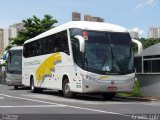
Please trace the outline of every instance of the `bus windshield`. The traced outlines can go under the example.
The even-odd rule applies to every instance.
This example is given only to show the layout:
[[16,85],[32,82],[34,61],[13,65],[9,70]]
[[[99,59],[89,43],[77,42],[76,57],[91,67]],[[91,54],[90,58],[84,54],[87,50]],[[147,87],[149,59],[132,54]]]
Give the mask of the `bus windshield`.
[[14,74],[12,73],[17,74],[21,74],[22,72],[22,50],[11,50],[13,51],[9,51],[8,57],[7,68],[7,73]]
[[129,33],[125,33],[109,32],[88,31],[84,31],[87,32],[87,36],[88,35],[86,40],[85,41],[85,63],[84,67],[89,71],[94,72],[99,72],[99,73],[103,72],[113,74],[125,74],[130,73],[134,71],[133,60],[133,55],[131,47],[131,39],[129,35]]

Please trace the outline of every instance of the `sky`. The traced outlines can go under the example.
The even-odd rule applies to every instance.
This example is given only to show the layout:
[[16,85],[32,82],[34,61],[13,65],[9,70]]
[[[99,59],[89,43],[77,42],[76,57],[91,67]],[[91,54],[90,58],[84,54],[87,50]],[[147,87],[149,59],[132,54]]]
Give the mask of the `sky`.
[[150,26],[160,27],[160,0],[1,0],[0,5],[0,28],[6,28],[10,25],[17,23],[22,22],[22,20],[29,18],[35,15],[40,18],[42,18],[46,14],[52,15],[53,17],[59,21],[56,25],[60,25],[64,23],[68,22],[72,20],[72,12],[75,11],[81,13],[82,17],[82,19],[85,14],[93,15],[91,16],[97,16],[105,19],[105,22],[116,24],[124,27],[128,29],[129,30],[131,30],[139,32],[141,38],[142,37],[147,37],[147,34]]

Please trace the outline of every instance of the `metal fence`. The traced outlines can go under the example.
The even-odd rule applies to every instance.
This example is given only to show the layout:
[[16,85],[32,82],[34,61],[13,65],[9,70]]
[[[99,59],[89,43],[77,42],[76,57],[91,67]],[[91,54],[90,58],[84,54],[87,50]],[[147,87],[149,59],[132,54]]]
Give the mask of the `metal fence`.
[[2,66],[1,68],[0,66],[0,84],[6,84],[6,67]]

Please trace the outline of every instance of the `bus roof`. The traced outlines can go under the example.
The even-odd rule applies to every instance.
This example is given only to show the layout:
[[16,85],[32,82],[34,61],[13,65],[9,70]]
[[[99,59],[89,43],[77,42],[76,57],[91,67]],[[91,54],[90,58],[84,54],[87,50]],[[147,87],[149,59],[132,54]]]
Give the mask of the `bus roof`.
[[15,46],[10,49],[11,50],[22,50],[23,48],[23,46]]
[[128,32],[126,28],[113,24],[100,22],[96,22],[84,21],[73,21],[66,23],[62,25],[56,27],[43,33],[42,33],[39,35],[24,42],[26,43],[42,38],[46,36],[48,36],[61,31],[71,28],[78,28],[88,30],[103,31],[118,32]]

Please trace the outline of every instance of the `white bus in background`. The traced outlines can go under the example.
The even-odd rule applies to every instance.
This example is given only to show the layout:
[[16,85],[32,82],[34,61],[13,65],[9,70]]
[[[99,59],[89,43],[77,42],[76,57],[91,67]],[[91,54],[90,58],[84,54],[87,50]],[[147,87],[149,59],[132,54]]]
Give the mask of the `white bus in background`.
[[135,71],[134,66],[133,57],[133,53],[131,45],[132,40],[131,39],[128,31],[124,28],[116,25],[105,23],[93,22],[78,21],[74,22],[70,22],[60,26],[54,28],[26,41],[24,44],[22,66],[22,84],[26,86],[30,86],[32,91],[35,92],[41,88],[50,89],[56,89],[63,93],[64,97],[72,97],[76,93],[100,93],[105,98],[113,98],[117,92],[131,92],[133,88],[134,84]]
[[23,47],[21,46],[15,46],[17,47],[12,47],[7,53],[7,65],[6,80],[6,84],[10,86],[14,86],[15,90],[16,89],[20,86],[22,86],[22,53]]

